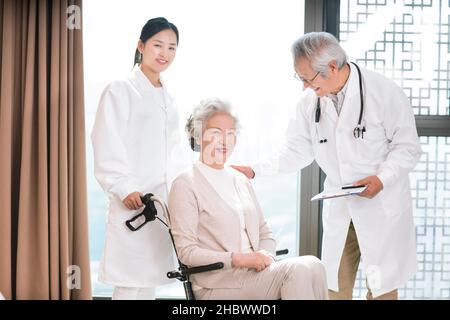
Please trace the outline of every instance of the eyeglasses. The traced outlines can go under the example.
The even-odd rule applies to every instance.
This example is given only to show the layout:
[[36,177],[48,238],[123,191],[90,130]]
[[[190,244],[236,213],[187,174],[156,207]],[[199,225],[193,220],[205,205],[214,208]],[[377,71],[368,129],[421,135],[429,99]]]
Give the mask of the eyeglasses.
[[312,83],[319,74],[320,72],[319,70],[312,79],[305,79],[299,76],[297,72],[294,73],[294,78],[295,78],[300,81],[304,83],[312,84]]

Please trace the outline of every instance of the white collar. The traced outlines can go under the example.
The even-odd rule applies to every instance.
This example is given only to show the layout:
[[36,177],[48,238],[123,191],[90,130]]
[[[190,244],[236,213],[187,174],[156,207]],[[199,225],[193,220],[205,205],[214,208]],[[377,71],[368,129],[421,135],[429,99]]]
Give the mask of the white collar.
[[[141,69],[139,64],[135,64],[131,73],[131,80],[135,82],[137,86],[138,86],[143,90],[153,90],[157,89],[150,81]],[[160,81],[162,85],[162,88],[165,88],[165,84],[161,76],[160,77]]]
[[221,169],[217,169],[209,166],[202,162],[203,161],[197,160],[196,165],[201,169],[203,169],[212,173],[220,173],[225,172],[227,171],[225,166]]

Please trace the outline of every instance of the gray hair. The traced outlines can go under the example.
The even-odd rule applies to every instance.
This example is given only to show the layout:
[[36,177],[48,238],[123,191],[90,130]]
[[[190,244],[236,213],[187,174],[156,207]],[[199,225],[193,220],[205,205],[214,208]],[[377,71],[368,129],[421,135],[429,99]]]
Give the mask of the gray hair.
[[311,32],[304,35],[294,42],[292,46],[292,52],[295,65],[299,59],[302,58],[309,60],[313,69],[317,72],[319,72],[324,75],[327,75],[329,61],[336,61],[338,68],[341,69],[347,62],[348,58],[346,53],[340,45],[337,39],[332,34],[325,32]]
[[185,130],[188,136],[189,141],[192,151],[200,151],[200,147],[197,143],[196,140],[200,138],[203,130],[203,127],[210,118],[219,113],[224,113],[228,115],[233,119],[237,130],[239,126],[239,122],[237,117],[232,113],[231,106],[228,102],[222,100],[217,98],[210,98],[201,101],[200,104],[195,107],[185,126]]

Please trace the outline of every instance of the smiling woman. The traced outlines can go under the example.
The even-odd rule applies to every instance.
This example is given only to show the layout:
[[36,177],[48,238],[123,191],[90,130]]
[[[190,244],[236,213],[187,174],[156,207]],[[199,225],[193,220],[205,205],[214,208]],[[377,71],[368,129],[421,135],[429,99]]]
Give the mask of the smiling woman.
[[143,27],[136,51],[135,56],[135,64],[140,64],[141,69],[155,87],[162,87],[160,80],[160,73],[166,70],[173,61],[174,60],[179,40],[179,35],[177,27],[173,24],[169,22],[164,18],[155,18],[148,21],[146,25]]
[[165,271],[173,268],[173,259],[170,239],[165,229],[157,224],[150,224],[135,232],[126,229],[125,221],[143,206],[141,199],[142,194],[152,193],[166,199],[169,186],[168,172],[174,169],[170,155],[177,145],[176,136],[178,116],[171,97],[162,82],[160,74],[166,70],[174,60],[178,38],[178,29],[164,18],[150,19],[143,27],[138,44],[139,59],[127,81],[113,81],[108,85],[101,96],[91,137],[94,151],[94,175],[108,197],[108,219],[106,229],[106,240],[98,280],[114,286],[113,299],[155,299],[155,287],[169,282],[165,277]]
[[[205,97],[216,96],[232,102],[242,124],[239,139],[229,163],[250,163],[266,156],[279,145],[301,88],[292,76],[293,70],[290,48],[293,40],[303,33],[304,0],[286,0],[281,7],[278,2],[270,0],[223,1],[217,0],[199,0],[192,2],[181,0],[153,1],[145,0],[133,0],[134,6],[129,6],[122,0],[97,0],[85,2],[83,9],[83,27],[86,31],[84,39],[86,113],[87,131],[91,131],[101,92],[112,79],[125,79],[131,70],[130,59],[136,50],[141,23],[147,20],[149,11],[154,16],[163,16],[175,22],[181,33],[181,45],[176,47],[176,58],[171,66],[164,72],[163,87],[167,87],[176,99],[180,114],[179,129],[186,123],[185,119],[199,101]],[[291,255],[297,255],[297,232],[298,178],[297,174],[263,178],[252,182],[265,214],[277,240],[278,248],[288,248]],[[105,215],[107,210],[106,199],[93,174],[94,166],[91,146],[88,145],[87,154],[91,261],[94,296],[112,296],[112,287],[97,281],[105,237]],[[157,297],[184,297],[182,286],[176,282],[171,285],[159,288],[156,293]],[[151,137],[142,145],[136,145],[134,151],[155,139]],[[146,158],[142,158],[143,165],[150,166]],[[144,113],[147,118],[155,115]],[[150,126],[142,125],[138,130]],[[153,85],[158,90],[156,81]],[[140,59],[140,51],[136,57]]]
[[231,112],[230,106],[219,99],[208,99],[203,101],[195,109],[186,126],[189,138],[194,139],[201,146],[199,160],[192,166],[188,168],[174,180],[169,194],[168,205],[170,212],[171,231],[179,260],[188,267],[195,267],[220,262],[225,267],[219,272],[193,274],[190,278],[196,299],[204,300],[217,299],[257,300],[290,299],[327,299],[328,291],[324,267],[316,257],[308,256],[295,257],[275,262],[275,254],[276,241],[262,211],[249,179],[226,164],[234,150],[237,141],[236,128],[236,118]]

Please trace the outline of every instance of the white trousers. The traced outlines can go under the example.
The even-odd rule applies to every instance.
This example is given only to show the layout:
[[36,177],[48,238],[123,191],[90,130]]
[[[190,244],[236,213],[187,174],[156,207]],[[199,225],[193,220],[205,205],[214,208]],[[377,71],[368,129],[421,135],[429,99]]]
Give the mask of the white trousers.
[[115,287],[113,293],[112,300],[155,300],[155,288],[153,287],[144,288],[126,287]]
[[197,300],[227,300],[231,299],[254,300],[275,300],[279,299],[286,300],[303,300],[328,299],[328,289],[325,268],[319,259],[313,256],[303,256],[284,259],[273,263],[261,272],[252,271],[248,271],[242,287],[235,289],[201,289],[193,291]]

